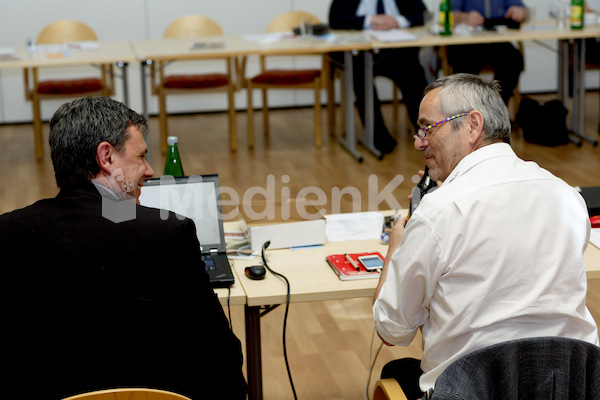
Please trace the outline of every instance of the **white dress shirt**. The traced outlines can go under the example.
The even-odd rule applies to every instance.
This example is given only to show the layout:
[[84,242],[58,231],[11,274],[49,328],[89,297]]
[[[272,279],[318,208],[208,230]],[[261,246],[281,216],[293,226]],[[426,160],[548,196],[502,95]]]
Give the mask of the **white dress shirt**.
[[555,336],[575,338],[598,344],[597,326],[585,305],[587,282],[582,255],[589,242],[590,225],[586,206],[582,196],[564,182],[532,162],[526,162],[518,158],[508,144],[498,143],[483,147],[462,159],[439,189],[425,196],[407,224],[403,241],[392,257],[385,282],[373,307],[376,329],[383,339],[394,345],[409,345],[421,325],[424,345],[420,386],[424,391],[434,386],[435,380],[446,367],[461,356],[488,345],[519,338],[541,336]]
[[[377,0],[361,0],[357,9],[356,16],[365,16],[364,25],[364,29],[369,29],[371,26],[371,17],[377,14]],[[410,27],[410,23],[405,17],[401,15],[396,4],[395,0],[383,0],[385,14],[390,15],[396,18],[399,28],[406,28]]]

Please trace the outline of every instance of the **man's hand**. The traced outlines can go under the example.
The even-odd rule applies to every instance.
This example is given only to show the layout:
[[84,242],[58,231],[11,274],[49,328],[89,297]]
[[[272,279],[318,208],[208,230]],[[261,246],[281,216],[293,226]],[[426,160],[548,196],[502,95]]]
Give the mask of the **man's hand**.
[[385,30],[394,29],[399,27],[396,18],[389,15],[384,14],[372,15],[370,22],[372,30]]
[[407,222],[408,218],[407,216],[398,219],[393,226],[390,233],[389,238],[389,244],[388,251],[385,259],[389,262],[389,260],[402,241],[404,234],[404,228]]
[[483,25],[484,21],[485,18],[479,12],[475,11],[471,11],[467,13],[461,13],[463,14],[467,14],[463,16],[462,21],[456,21],[459,22],[463,22],[472,27],[477,27]]
[[505,14],[505,18],[511,19],[517,22],[523,22],[527,17],[528,12],[526,8],[525,7],[517,6],[510,6]]

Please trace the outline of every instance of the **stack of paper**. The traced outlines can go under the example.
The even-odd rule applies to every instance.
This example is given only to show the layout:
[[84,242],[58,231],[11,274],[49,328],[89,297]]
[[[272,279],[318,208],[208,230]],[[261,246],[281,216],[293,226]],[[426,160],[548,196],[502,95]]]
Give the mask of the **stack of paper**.
[[17,60],[21,58],[15,51],[13,48],[7,47],[0,47],[0,61],[7,60]]
[[367,239],[379,239],[381,235],[383,224],[383,214],[376,212],[366,212],[362,213],[348,213],[325,215],[326,222],[325,231],[328,242],[329,241],[364,240]]
[[396,29],[392,29],[390,30],[367,30],[368,34],[374,39],[383,42],[389,42],[408,41],[417,40],[418,38],[417,36],[408,32],[404,30]]

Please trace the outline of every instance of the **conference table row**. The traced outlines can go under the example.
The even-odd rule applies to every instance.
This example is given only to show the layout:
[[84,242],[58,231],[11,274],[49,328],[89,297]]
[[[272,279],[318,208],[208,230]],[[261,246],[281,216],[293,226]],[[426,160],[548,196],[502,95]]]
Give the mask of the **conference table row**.
[[[595,141],[583,134],[583,103],[585,87],[583,82],[585,46],[582,39],[600,37],[600,26],[587,26],[582,30],[558,30],[552,20],[538,23],[534,26],[525,26],[518,30],[508,29],[489,31],[475,31],[468,34],[456,34],[449,36],[438,36],[421,26],[404,30],[408,35],[399,39],[380,41],[363,31],[333,31],[325,37],[300,37],[290,33],[255,35],[229,35],[203,38],[157,39],[122,41],[102,41],[91,50],[78,50],[73,46],[58,52],[29,51],[25,46],[15,46],[11,56],[0,56],[0,69],[13,68],[32,68],[77,66],[93,64],[114,63],[121,68],[124,103],[129,103],[127,68],[130,63],[140,63],[142,69],[141,80],[142,113],[148,115],[148,66],[158,61],[228,59],[232,62],[238,57],[258,55],[324,55],[334,52],[344,52],[344,93],[346,97],[344,113],[346,132],[345,137],[339,139],[343,146],[361,162],[362,156],[355,146],[358,140],[376,156],[382,156],[373,145],[373,117],[372,102],[368,100],[373,94],[372,53],[388,48],[444,46],[502,42],[532,42],[556,39],[560,43],[557,62],[559,67],[559,98],[566,104],[569,80],[573,80],[574,91],[572,108],[578,111],[573,113],[572,131],[588,141]],[[352,83],[352,57],[359,52],[365,52],[365,81],[367,100],[366,119],[364,137],[357,138],[354,123],[354,107]],[[570,58],[574,60],[574,73],[571,78],[567,72]],[[235,142],[236,138],[230,138],[230,142]],[[36,140],[36,147],[42,141]]]
[[[378,280],[372,279],[341,281],[325,260],[327,255],[378,251],[385,256],[388,246],[381,243],[379,239],[367,240],[328,242],[321,246],[295,250],[287,249],[267,250],[266,255],[270,268],[286,277],[290,285],[289,303],[373,297]],[[261,343],[261,315],[274,306],[286,304],[287,298],[287,285],[281,278],[268,272],[264,280],[252,280],[245,276],[244,268],[251,265],[261,264],[260,257],[253,260],[232,260],[236,281],[232,288],[215,290],[224,307],[231,305],[243,305],[245,310],[246,355],[247,375],[251,399],[263,399]],[[585,269],[588,279],[600,279],[600,249],[590,243],[584,254]]]

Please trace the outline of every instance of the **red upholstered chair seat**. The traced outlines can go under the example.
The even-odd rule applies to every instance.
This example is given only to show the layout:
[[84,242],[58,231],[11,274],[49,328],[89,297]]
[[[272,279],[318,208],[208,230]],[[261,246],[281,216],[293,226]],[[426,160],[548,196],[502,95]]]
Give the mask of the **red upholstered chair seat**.
[[190,75],[172,75],[165,77],[164,84],[164,88],[177,89],[201,89],[219,87],[228,85],[228,80],[226,74],[215,73],[210,74]]
[[321,74],[321,70],[268,70],[252,78],[252,83],[276,85],[289,85],[304,84],[312,82]]
[[98,91],[102,90],[103,86],[101,80],[97,78],[80,78],[82,79],[60,80],[49,80],[40,82],[38,86],[38,93],[43,94],[75,94]]

